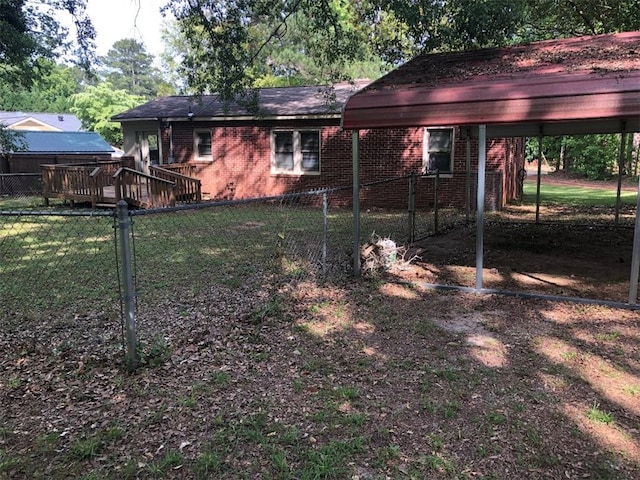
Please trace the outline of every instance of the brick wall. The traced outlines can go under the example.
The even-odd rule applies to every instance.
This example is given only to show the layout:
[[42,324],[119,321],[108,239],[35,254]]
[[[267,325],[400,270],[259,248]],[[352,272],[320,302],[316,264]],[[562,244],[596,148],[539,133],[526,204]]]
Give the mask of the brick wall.
[[[172,129],[174,161],[194,163],[205,193],[212,198],[245,198],[330,187],[350,186],[352,181],[352,132],[340,130],[339,119],[333,119],[328,126],[327,121],[311,120],[304,122],[254,122],[249,125],[245,122],[226,123],[222,125],[202,122],[175,122]],[[417,204],[425,206],[434,205],[434,179],[420,176],[422,165],[422,128],[405,129],[373,130],[360,132],[360,171],[361,183],[372,182],[414,173],[418,174],[417,189]],[[317,128],[321,129],[321,175],[271,174],[271,132],[274,127],[286,129]],[[514,195],[513,167],[504,167],[517,156],[517,140],[489,140],[487,152],[487,189],[487,200],[491,208],[499,208]],[[454,174],[439,178],[438,200],[441,205],[463,206],[465,201],[466,163],[466,141],[460,139],[457,131],[454,149]],[[402,181],[367,189],[362,192],[363,206],[407,208],[408,182]],[[212,129],[212,161],[197,161],[194,157],[193,132],[197,129]],[[471,147],[473,195],[475,191],[478,142],[472,139]],[[164,162],[168,162],[169,138],[167,131],[162,134]],[[344,196],[349,201],[351,192],[347,190]]]

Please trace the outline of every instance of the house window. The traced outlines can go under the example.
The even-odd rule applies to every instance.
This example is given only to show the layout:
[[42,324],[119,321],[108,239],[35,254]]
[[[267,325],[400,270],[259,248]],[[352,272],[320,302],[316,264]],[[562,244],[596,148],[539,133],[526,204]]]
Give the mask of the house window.
[[291,130],[278,130],[272,132],[272,152],[271,169],[272,173],[307,174],[320,174],[320,132],[317,130],[305,130],[301,131]]
[[212,137],[211,130],[195,130],[194,133],[194,151],[196,160],[203,160],[208,161],[212,160]]
[[423,175],[434,174],[436,171],[441,174],[449,174],[453,172],[453,149],[454,139],[453,128],[424,128],[423,156]]

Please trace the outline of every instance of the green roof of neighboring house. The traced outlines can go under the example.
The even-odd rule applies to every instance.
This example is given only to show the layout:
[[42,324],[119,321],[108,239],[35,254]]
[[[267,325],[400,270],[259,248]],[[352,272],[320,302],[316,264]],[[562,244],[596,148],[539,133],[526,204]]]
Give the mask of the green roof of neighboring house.
[[72,154],[76,153],[89,154],[109,154],[114,151],[113,147],[108,144],[105,139],[95,132],[74,132],[22,131],[21,136],[18,141],[23,140],[27,149],[17,153],[49,153]]

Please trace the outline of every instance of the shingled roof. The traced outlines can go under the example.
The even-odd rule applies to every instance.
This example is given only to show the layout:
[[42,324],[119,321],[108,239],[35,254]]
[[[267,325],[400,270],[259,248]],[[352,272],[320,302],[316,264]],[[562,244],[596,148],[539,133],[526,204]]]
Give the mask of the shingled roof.
[[218,95],[192,96],[173,96],[161,97],[127,111],[114,116],[112,120],[120,122],[145,119],[184,120],[190,118],[194,120],[210,120],[232,118],[263,118],[307,116],[330,116],[339,118],[343,107],[348,97],[370,82],[361,80],[354,82],[336,84],[333,88],[317,86],[297,87],[263,88],[258,90],[258,110],[254,111],[238,103],[223,103]]
[[31,112],[0,111],[0,123],[12,129],[19,130],[42,130],[48,128],[54,129],[60,131],[79,131],[82,126],[81,122],[75,115],[67,113],[53,113]]
[[611,128],[618,132],[621,126],[607,127],[612,121],[627,122],[629,129],[635,129],[640,120],[640,32],[625,33],[544,41],[519,46],[448,53],[421,55],[377,80],[349,99],[344,111],[343,126],[348,129],[385,127],[451,125],[498,125],[521,124],[544,125],[557,130],[559,122],[573,122],[578,131],[585,126],[575,123],[589,121],[597,129]]

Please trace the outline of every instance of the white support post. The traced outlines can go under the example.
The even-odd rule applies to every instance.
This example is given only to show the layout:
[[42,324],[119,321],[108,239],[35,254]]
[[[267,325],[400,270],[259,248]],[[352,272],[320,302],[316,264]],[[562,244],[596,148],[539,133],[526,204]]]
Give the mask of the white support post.
[[483,286],[483,234],[484,230],[485,186],[486,154],[486,125],[480,125],[479,130],[478,141],[479,145],[477,189],[476,240],[476,290],[481,290]]
[[361,275],[360,245],[360,213],[359,190],[359,130],[354,130],[352,133],[352,160],[353,182],[353,205],[352,209],[353,235],[353,274],[357,277]]

